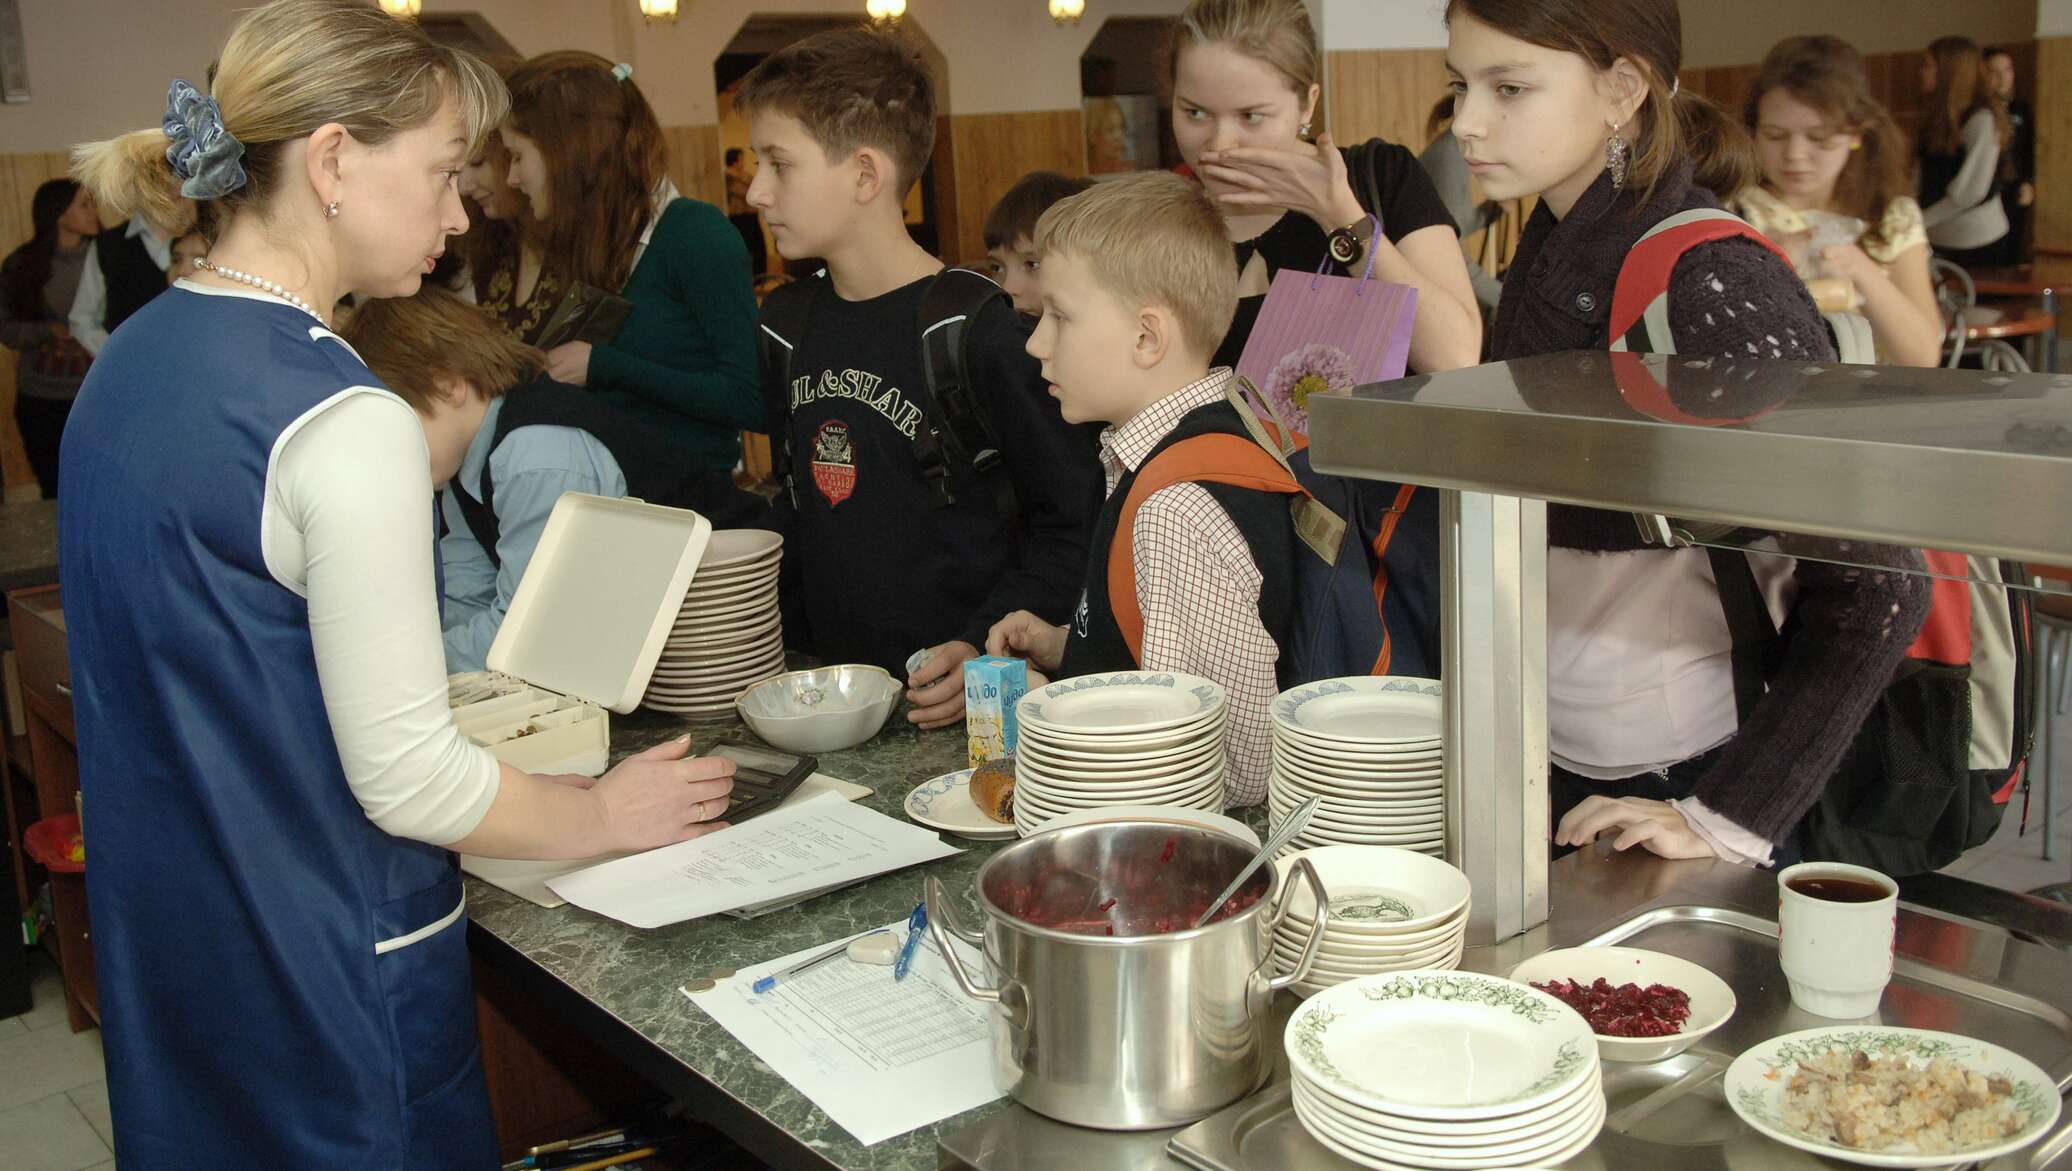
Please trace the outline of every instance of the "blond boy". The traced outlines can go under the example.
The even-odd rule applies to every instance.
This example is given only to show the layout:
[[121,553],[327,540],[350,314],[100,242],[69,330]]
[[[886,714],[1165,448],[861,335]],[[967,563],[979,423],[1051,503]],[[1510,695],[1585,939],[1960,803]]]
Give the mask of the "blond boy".
[[[1227,445],[1253,442],[1244,417],[1228,395],[1232,372],[1209,364],[1236,311],[1236,277],[1221,214],[1200,187],[1173,174],[1149,173],[1101,184],[1054,206],[1037,224],[1042,316],[1029,344],[1067,421],[1106,423],[1099,446],[1109,496],[1092,534],[1090,563],[1074,620],[1062,627],[1020,612],[995,625],[987,640],[991,653],[1024,655],[1060,677],[1130,669],[1190,672],[1221,683],[1229,695],[1227,803],[1242,805],[1263,799],[1270,760],[1269,703],[1280,687],[1277,672],[1292,624],[1294,537],[1285,493],[1190,479],[1176,469],[1183,442],[1216,435]],[[1117,594],[1109,564],[1127,557],[1135,588]],[[1179,478],[1130,504],[1141,475]]]

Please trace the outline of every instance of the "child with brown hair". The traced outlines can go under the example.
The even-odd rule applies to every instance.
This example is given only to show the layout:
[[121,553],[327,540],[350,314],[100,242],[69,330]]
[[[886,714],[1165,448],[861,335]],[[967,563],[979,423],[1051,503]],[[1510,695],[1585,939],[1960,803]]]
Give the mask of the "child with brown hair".
[[1914,198],[1908,145],[1886,109],[1871,95],[1859,52],[1841,39],[1823,35],[1789,38],[1771,49],[1744,107],[1744,122],[1755,135],[1763,179],[1730,199],[1732,207],[1791,254],[1825,238],[1818,254],[1792,256],[1802,274],[1815,273],[1847,283],[1839,304],[1822,308],[1857,308],[1869,320],[1880,357],[1897,365],[1939,365],[1943,338],[1941,315],[1930,279],[1928,239],[1920,206]]
[[442,629],[449,672],[480,670],[555,505],[566,492],[628,497],[699,511],[718,528],[753,526],[768,510],[761,500],[736,488],[729,473],[708,466],[669,436],[546,374],[546,356],[500,328],[497,318],[442,289],[428,287],[414,297],[372,300],[356,309],[341,332],[384,383],[416,411],[424,425],[445,533],[439,543],[442,572]]
[[982,229],[990,273],[1005,289],[1018,312],[1035,318],[1041,311],[1036,275],[1040,266],[1033,243],[1037,222],[1051,206],[1092,186],[1092,180],[1071,178],[1051,170],[1028,173],[1015,183],[990,211]]
[[992,622],[1018,609],[1061,621],[1069,612],[1087,558],[1086,526],[1099,498],[1092,453],[1044,394],[1039,370],[1024,351],[1028,327],[993,283],[977,273],[949,269],[911,240],[902,215],[903,200],[927,164],[938,128],[933,83],[919,54],[894,33],[860,27],[817,34],[779,51],[744,78],[736,100],[762,163],[747,193],[785,258],[821,257],[825,274],[775,290],[763,305],[765,375],[773,449],[790,492],[779,508],[787,523],[787,634],[824,659],[876,664],[908,680],[913,722],[931,728],[956,722],[963,711],[962,663],[976,655]]
[[610,341],[565,340],[548,351],[548,370],[558,381],[587,388],[607,403],[673,436],[711,468],[730,471],[741,458],[740,432],[760,426],[754,342],[755,306],[747,248],[718,207],[682,196],[664,174],[667,146],[655,114],[626,65],[574,50],[541,54],[510,73],[511,115],[500,132],[509,157],[509,178],[541,225],[545,272],[570,296],[578,284],[625,297],[632,309]]

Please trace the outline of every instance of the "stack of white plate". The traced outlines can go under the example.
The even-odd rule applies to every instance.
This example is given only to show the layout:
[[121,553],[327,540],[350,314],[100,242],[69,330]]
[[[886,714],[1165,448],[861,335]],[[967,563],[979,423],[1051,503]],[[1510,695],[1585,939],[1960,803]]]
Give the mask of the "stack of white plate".
[[1441,686],[1431,679],[1377,676],[1325,680],[1284,691],[1273,702],[1273,764],[1268,787],[1270,821],[1276,828],[1289,811],[1311,796],[1323,798],[1315,814],[1287,850],[1330,845],[1390,845],[1437,855],[1443,852],[1444,822]]
[[1018,734],[1014,812],[1016,828],[1025,836],[1051,819],[1083,809],[1128,805],[1171,806],[1219,812],[1223,806],[1225,691],[1204,677],[1178,673],[1131,672],[1063,680],[1025,695],[1017,706]]
[[1365,977],[1312,996],[1292,1016],[1285,1035],[1296,1115],[1316,1141],[1361,1165],[1383,1171],[1554,1166],[1586,1149],[1602,1127],[1607,1111],[1595,1039],[1585,1018],[1556,999],[1519,983],[1470,972],[1407,972]]
[[[1299,851],[1315,869],[1324,887],[1329,914],[1315,958],[1295,990],[1304,996],[1368,975],[1407,970],[1440,970],[1456,968],[1462,956],[1472,893],[1467,877],[1452,865],[1416,852],[1377,846],[1336,846]],[[1295,855],[1277,861],[1289,902],[1287,913],[1276,928],[1271,948],[1276,969],[1283,974],[1294,969],[1315,926],[1315,899],[1309,885],[1293,871]]]
[[642,703],[656,710],[696,717],[731,717],[736,698],[749,687],[782,673],[785,667],[778,589],[783,540],[779,534],[759,529],[715,531],[692,581],[675,624],[661,654]]

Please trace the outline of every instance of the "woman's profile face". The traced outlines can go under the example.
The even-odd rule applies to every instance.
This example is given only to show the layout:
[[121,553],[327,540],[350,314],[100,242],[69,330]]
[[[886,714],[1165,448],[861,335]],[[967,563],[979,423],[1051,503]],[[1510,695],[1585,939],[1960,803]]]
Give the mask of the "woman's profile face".
[[526,199],[535,218],[545,221],[553,214],[550,178],[543,154],[535,140],[506,124],[499,133],[509,157],[508,172],[508,185]]
[[437,114],[423,126],[402,132],[377,147],[354,149],[339,190],[340,214],[327,224],[335,239],[347,290],[377,297],[412,296],[445,249],[447,237],[466,231],[468,221],[459,195],[459,178],[467,160],[469,144],[457,101],[450,94]]

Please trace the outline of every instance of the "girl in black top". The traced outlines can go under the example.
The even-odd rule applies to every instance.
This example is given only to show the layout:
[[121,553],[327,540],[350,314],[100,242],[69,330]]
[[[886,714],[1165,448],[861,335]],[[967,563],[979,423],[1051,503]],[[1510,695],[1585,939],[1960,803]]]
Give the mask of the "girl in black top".
[[[1480,359],[1481,321],[1454,224],[1413,153],[1379,138],[1341,151],[1326,134],[1309,141],[1320,92],[1320,49],[1303,0],[1192,0],[1175,25],[1168,60],[1173,79],[1173,128],[1183,159],[1223,206],[1241,274],[1238,316],[1213,362],[1234,367],[1242,353],[1274,274],[1286,266],[1311,271],[1330,259],[1329,271],[1348,276],[1363,273],[1372,247],[1376,278],[1418,287],[1420,295],[1408,359],[1412,370],[1429,372],[1471,365]],[[1380,239],[1372,239],[1371,213],[1381,221]],[[1346,231],[1334,255],[1332,233]]]

